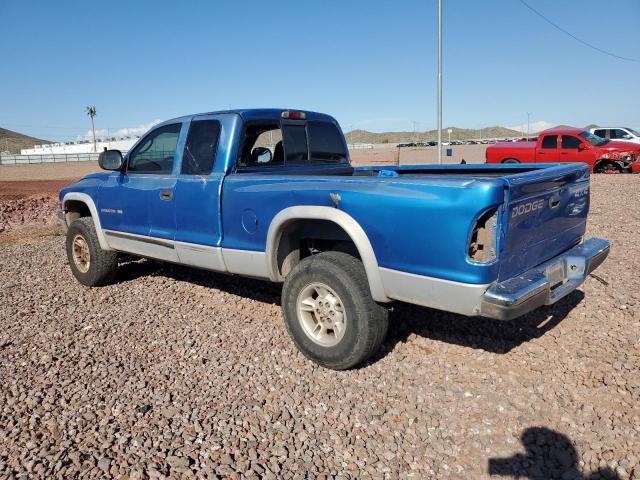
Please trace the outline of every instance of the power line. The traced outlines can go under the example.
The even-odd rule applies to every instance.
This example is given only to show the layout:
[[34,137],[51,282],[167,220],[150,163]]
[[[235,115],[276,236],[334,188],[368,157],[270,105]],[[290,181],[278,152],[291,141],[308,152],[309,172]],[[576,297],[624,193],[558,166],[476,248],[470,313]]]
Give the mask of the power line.
[[537,15],[554,27],[582,44],[591,48],[599,52],[615,58],[627,61],[636,62],[640,62],[640,59],[624,57],[602,49],[579,38],[563,28],[558,25],[545,16],[540,12],[535,9],[524,0],[520,0],[520,2]]

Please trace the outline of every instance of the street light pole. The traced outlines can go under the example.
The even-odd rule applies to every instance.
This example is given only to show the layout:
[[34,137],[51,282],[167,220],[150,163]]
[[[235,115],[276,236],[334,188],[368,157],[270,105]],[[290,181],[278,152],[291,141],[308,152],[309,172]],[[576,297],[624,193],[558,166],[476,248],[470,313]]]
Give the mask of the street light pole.
[[438,164],[442,164],[442,0],[438,0],[438,59],[437,98],[437,111],[438,147],[437,158]]

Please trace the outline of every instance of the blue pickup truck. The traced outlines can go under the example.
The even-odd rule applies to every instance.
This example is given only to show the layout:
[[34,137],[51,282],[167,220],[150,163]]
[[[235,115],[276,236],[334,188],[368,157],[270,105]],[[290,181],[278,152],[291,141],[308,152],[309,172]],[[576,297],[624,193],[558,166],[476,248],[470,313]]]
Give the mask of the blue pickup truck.
[[575,289],[608,255],[609,243],[603,239],[583,239],[589,205],[589,170],[585,164],[566,164],[351,167],[342,130],[332,116],[306,111],[274,109],[248,109],[192,115],[167,121],[150,129],[124,157],[116,150],[101,152],[99,163],[106,172],[89,175],[60,192],[60,216],[67,229],[66,249],[72,273],[83,286],[99,286],[113,281],[120,252],[206,269],[283,283],[282,306],[286,327],[295,344],[308,358],[330,369],[352,368],[372,355],[384,340],[388,323],[388,305],[397,300],[466,315],[511,320],[543,305],[552,304]]

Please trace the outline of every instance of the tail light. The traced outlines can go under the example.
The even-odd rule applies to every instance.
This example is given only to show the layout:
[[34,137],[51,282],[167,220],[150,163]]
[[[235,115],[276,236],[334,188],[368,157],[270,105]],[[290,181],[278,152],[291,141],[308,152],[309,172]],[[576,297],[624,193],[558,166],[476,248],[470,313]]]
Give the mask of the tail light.
[[296,111],[283,111],[281,115],[283,118],[288,119],[303,120],[307,117],[306,116],[304,112]]
[[491,262],[497,258],[497,244],[498,222],[498,208],[489,211],[480,216],[476,222],[470,236],[468,251],[469,258],[474,262],[486,264]]

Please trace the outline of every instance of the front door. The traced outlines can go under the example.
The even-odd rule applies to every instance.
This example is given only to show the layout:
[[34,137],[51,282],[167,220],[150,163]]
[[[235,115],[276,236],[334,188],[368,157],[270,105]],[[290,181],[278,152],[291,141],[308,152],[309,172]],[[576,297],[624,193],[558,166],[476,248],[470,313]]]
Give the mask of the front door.
[[[591,145],[586,143],[577,136],[573,135],[562,135],[561,138],[559,161],[562,162],[572,161],[577,162],[583,162],[592,165],[594,160]],[[579,148],[584,144],[586,148],[581,149]]]
[[136,146],[128,156],[124,173],[112,174],[108,182],[100,188],[98,208],[102,227],[109,243],[113,248],[150,257],[177,260],[173,245],[175,233],[175,202],[176,168],[179,163],[176,158],[183,123],[174,123],[159,127],[149,133]]

